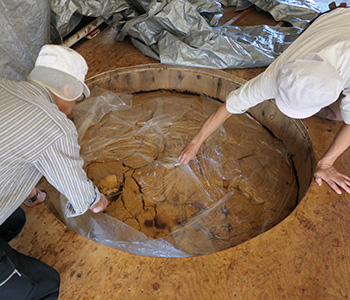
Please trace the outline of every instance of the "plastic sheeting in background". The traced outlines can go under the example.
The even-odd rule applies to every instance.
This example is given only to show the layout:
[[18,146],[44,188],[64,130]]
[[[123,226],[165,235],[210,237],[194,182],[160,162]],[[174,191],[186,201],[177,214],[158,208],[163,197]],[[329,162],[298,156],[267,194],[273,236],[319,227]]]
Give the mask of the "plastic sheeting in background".
[[228,68],[241,68],[267,66],[287,48],[299,35],[303,28],[318,15],[319,9],[313,0],[288,1],[278,0],[263,1],[259,0],[224,0],[224,5],[236,5],[238,9],[242,10],[253,4],[259,8],[272,14],[276,21],[284,20],[295,26],[286,28],[267,26],[215,28],[224,11],[220,3],[214,0],[190,1],[186,0],[158,1],[142,0],[120,1],[116,2],[109,0],[98,2],[90,0],[83,1],[71,0],[56,0],[51,4],[55,15],[56,26],[61,34],[68,33],[70,18],[76,14],[82,14],[90,16],[102,16],[106,18],[108,24],[117,28],[119,32],[118,39],[123,40],[126,36],[130,36],[135,47],[145,54],[159,60],[165,64],[223,69]]
[[118,37],[121,41],[126,36],[130,36],[134,45],[145,54],[161,61],[166,64],[215,68],[239,68],[263,66],[267,66],[295,40],[307,23],[318,15],[319,10],[314,1],[302,0],[297,1],[277,0],[262,1],[256,0],[225,0],[224,5],[236,5],[238,9],[244,9],[254,4],[260,9],[270,12],[276,20],[283,20],[291,23],[294,27],[283,28],[267,26],[215,28],[224,11],[220,3],[214,0],[189,1],[185,0],[164,0],[160,1],[142,0],[53,0],[49,8],[49,2],[42,0],[7,0],[0,3],[0,23],[3,33],[0,37],[1,54],[0,59],[0,76],[12,79],[24,79],[31,70],[40,47],[49,41],[49,32],[51,32],[51,41],[55,43],[61,43],[63,38],[75,28],[84,16],[97,17],[103,17],[109,25],[120,31]]
[[158,47],[160,54],[160,59],[162,63],[174,65],[202,67],[223,69],[230,68],[241,68],[260,67],[267,66],[287,48],[299,35],[300,31],[298,28],[274,27],[267,26],[261,26],[239,27],[235,26],[216,28],[212,28],[206,35],[204,40],[197,38],[188,43],[186,37],[184,41],[169,33],[163,33],[158,42]]
[[136,47],[147,56],[152,49],[153,53],[152,57],[159,56],[160,61],[166,64],[224,69],[229,68],[241,68],[267,66],[277,57],[295,40],[310,21],[318,15],[317,7],[306,1],[301,1],[297,6],[279,3],[283,1],[252,1],[259,7],[271,12],[277,20],[285,20],[296,26],[286,28],[266,26],[213,28],[203,17],[192,4],[185,0],[174,0],[162,6],[157,3],[151,3],[148,11],[141,19],[129,21],[121,30],[123,35],[128,34]]
[[[79,22],[82,16],[99,17],[101,16],[107,20],[113,15],[122,12],[128,12],[130,6],[127,1],[121,0],[116,1],[110,0],[87,0],[83,1],[79,0],[51,0],[52,21],[59,34],[63,37],[69,33]],[[130,18],[135,17],[135,14],[131,13]],[[116,25],[120,25],[118,22]],[[119,15],[119,20],[121,17]]]
[[50,1],[44,0],[2,0],[0,3],[0,26],[1,30],[0,39],[0,77],[17,80],[21,80],[25,79],[33,67],[37,56],[43,44],[49,42]]
[[260,0],[248,0],[259,8],[270,13],[276,21],[285,21],[291,23],[294,27],[306,28],[310,21],[317,17],[320,11],[319,7],[314,0],[295,0],[291,1],[285,0],[274,0],[270,1]]
[[252,5],[256,5],[260,9],[269,12],[277,22],[282,20],[290,23],[294,26],[298,27],[305,28],[311,20],[312,20],[317,16],[318,12],[323,12],[328,10],[328,6],[313,0],[299,0],[295,1],[285,0],[272,0],[268,1],[262,0],[221,0],[220,2],[226,6],[236,6],[236,11],[240,11],[246,9]]
[[181,150],[193,136],[210,113],[218,107],[218,102],[192,95],[180,95],[172,93],[160,92],[133,95],[119,95],[94,87],[91,97],[76,105],[73,111],[73,121],[77,126],[86,172],[102,192],[108,196],[109,204],[105,214],[88,213],[74,218],[66,218],[64,208],[66,204],[63,198],[61,204],[54,200],[49,206],[54,205],[64,221],[71,229],[95,241],[121,250],[140,255],[172,257],[206,254],[229,248],[266,231],[288,215],[295,206],[298,192],[296,178],[284,147],[261,126],[248,116],[238,115],[231,119],[206,141],[195,161],[188,165],[180,165],[177,158]]
[[248,8],[254,4],[249,1],[250,0],[221,0],[220,3],[225,6],[234,6],[236,7],[236,11],[239,11],[244,10]]

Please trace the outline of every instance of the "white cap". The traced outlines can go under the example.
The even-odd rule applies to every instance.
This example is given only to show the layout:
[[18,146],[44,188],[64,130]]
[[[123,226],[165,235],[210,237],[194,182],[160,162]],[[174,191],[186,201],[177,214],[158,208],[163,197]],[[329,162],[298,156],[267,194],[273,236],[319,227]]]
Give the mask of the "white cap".
[[29,75],[28,79],[39,83],[45,86],[53,93],[64,100],[69,101],[77,100],[83,93],[87,98],[90,94],[90,90],[84,82],[88,69],[85,59],[77,52],[65,46],[53,45],[46,45],[42,47],[35,63],[35,67]]
[[337,71],[332,65],[317,54],[309,54],[298,59],[285,63],[278,72],[277,77],[277,89],[276,104],[282,113],[292,118],[301,119],[309,117],[315,114],[321,109],[335,102],[344,88],[344,81]]

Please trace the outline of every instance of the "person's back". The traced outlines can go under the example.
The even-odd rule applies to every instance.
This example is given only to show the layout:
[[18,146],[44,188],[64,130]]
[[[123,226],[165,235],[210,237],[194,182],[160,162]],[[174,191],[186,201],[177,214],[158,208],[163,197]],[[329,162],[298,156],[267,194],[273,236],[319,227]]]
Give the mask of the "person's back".
[[[242,86],[238,89],[231,92],[226,99],[226,107],[229,112],[234,114],[245,112],[250,108],[268,99],[272,99],[278,97],[278,86],[279,72],[286,63],[302,59],[309,55],[319,58],[334,68],[343,79],[343,83],[344,87],[343,92],[343,111],[347,122],[350,122],[350,106],[345,105],[350,102],[350,96],[346,96],[350,91],[350,9],[348,8],[338,8],[322,15],[318,18],[268,67],[265,71]],[[309,69],[310,77],[317,76],[328,76],[328,74],[315,74],[312,69],[308,67],[306,59],[304,63],[300,61],[300,68]],[[332,100],[336,101],[337,98]]]
[[61,129],[53,123],[51,119],[45,111],[55,109],[47,91],[42,87],[25,82],[18,82],[0,79],[0,212],[0,299],[58,299],[60,279],[56,270],[42,262],[14,251],[8,244],[21,230],[25,222],[25,214],[19,206],[28,195],[42,175],[35,167],[34,163],[44,150],[48,142],[53,140],[61,133]]
[[342,189],[350,194],[350,177],[340,173],[333,167],[335,161],[350,145],[350,20],[350,9],[343,6],[322,15],[313,22],[301,35],[296,41],[262,73],[244,84],[238,89],[231,92],[226,99],[226,103],[213,112],[204,123],[199,131],[182,151],[179,156],[179,163],[185,164],[194,159],[203,142],[233,114],[245,113],[249,108],[270,99],[275,99],[276,106],[282,113],[291,118],[302,119],[315,115],[328,118],[330,114],[326,111],[332,112],[332,120],[342,119],[344,123],[325,154],[318,162],[314,172],[315,181],[320,186],[324,180],[336,193],[340,194]]
[[26,197],[42,175],[35,166],[41,155],[47,148],[51,144],[63,135],[65,131],[74,131],[74,127],[64,114],[59,111],[48,91],[44,88],[34,83],[12,81],[5,79],[0,79],[0,86],[0,197],[0,224],[17,208]]
[[20,205],[25,199],[30,204],[35,202],[38,197],[38,190],[34,188],[42,176],[46,178],[48,182],[67,198],[65,209],[66,217],[84,214],[88,209],[97,214],[107,208],[108,200],[98,190],[88,178],[83,168],[84,162],[79,153],[80,148],[76,129],[72,121],[67,118],[76,102],[81,100],[90,95],[90,91],[84,81],[88,68],[86,62],[82,56],[72,49],[63,46],[51,45],[44,45],[38,55],[34,68],[28,76],[28,81],[22,81],[18,82],[0,78],[0,267],[0,299],[17,300],[40,299],[58,299],[60,280],[56,270],[42,262],[18,252],[11,248],[9,242],[18,235],[25,223],[25,214]]
[[330,64],[333,65],[344,78],[350,78],[350,8],[338,8],[334,10],[324,14],[317,18],[278,58],[268,67],[267,71],[272,71],[276,72],[285,62],[290,61],[311,53],[317,53],[329,61]]

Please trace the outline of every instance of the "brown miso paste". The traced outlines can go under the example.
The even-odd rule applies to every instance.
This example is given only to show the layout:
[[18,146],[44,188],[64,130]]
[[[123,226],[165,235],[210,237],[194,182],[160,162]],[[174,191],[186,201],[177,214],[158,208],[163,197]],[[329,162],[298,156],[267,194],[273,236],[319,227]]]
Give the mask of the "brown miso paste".
[[106,213],[155,239],[164,238],[182,251],[195,255],[211,253],[237,245],[271,228],[287,216],[296,207],[297,195],[297,182],[288,153],[282,143],[248,115],[233,115],[202,146],[195,161],[186,166],[180,165],[177,160],[182,149],[192,138],[209,115],[221,104],[217,101],[199,96],[167,92],[139,93],[133,96],[131,108],[107,113],[99,122],[88,129],[81,143],[81,152],[85,161],[85,169],[89,177],[110,200]]

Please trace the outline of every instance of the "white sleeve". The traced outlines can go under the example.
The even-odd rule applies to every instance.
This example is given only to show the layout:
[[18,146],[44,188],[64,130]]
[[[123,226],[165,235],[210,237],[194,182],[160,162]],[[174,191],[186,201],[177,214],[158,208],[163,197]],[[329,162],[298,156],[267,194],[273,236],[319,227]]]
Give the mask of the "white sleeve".
[[346,88],[343,92],[344,97],[341,101],[340,107],[341,115],[343,119],[343,120],[346,124],[350,124],[350,88]]
[[266,100],[274,98],[276,95],[277,88],[276,83],[276,77],[275,72],[270,71],[267,68],[267,70],[244,84],[238,89],[233,91],[227,96],[226,101],[226,108],[230,113],[235,114],[243,113],[252,107]]

